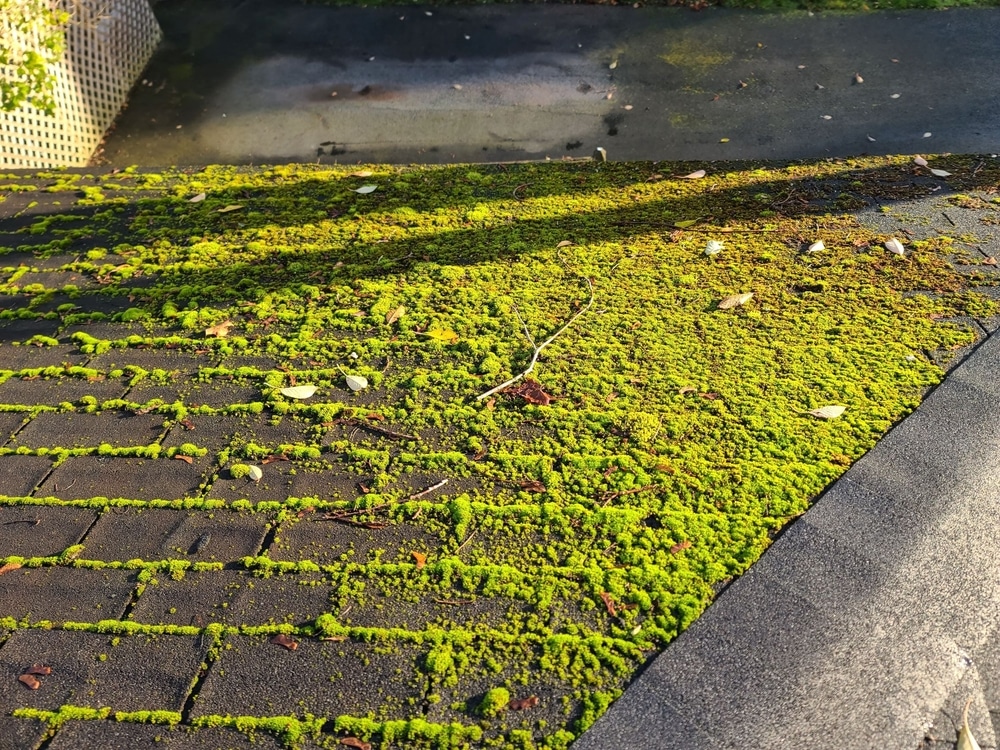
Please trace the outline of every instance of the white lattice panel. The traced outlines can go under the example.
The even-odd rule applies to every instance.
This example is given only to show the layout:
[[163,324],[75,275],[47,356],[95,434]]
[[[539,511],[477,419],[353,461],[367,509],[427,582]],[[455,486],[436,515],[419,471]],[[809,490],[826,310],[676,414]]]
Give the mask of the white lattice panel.
[[[85,166],[124,104],[132,86],[141,73],[163,35],[147,0],[53,0],[61,7],[71,12],[72,18],[66,29],[66,49],[62,60],[54,66],[56,113],[51,117],[29,106],[10,112],[0,112],[0,168],[44,168],[60,166]],[[0,34],[14,33],[0,18]]]

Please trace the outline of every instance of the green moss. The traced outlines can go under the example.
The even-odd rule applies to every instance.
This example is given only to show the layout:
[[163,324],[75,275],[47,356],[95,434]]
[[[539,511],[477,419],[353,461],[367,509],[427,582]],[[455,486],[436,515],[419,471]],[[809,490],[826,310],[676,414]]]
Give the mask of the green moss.
[[[47,285],[18,292],[18,269],[0,291],[18,300],[4,319],[50,318],[60,333],[30,341],[43,347],[70,340],[78,355],[105,355],[86,368],[68,364],[0,372],[0,380],[23,379],[19,393],[71,383],[76,395],[0,404],[22,425],[41,414],[143,416],[161,432],[146,445],[10,443],[0,454],[49,457],[58,468],[78,459],[152,461],[195,456],[207,472],[186,497],[3,497],[3,506],[192,511],[224,529],[234,518],[268,531],[268,553],[232,560],[215,532],[201,563],[179,535],[167,560],[89,560],[80,546],[47,558],[8,558],[31,569],[54,566],[134,571],[138,590],[220,572],[329,589],[329,608],[312,622],[295,621],[284,611],[262,621],[200,627],[110,620],[61,623],[6,618],[1,627],[81,630],[121,638],[169,634],[209,643],[211,663],[225,636],[323,638],[363,647],[367,658],[412,649],[412,675],[427,702],[467,723],[424,724],[416,704],[400,723],[341,716],[336,731],[402,747],[562,747],[600,713],[646,659],[695,620],[724,582],[746,570],[780,529],[942,379],[941,362],[975,337],[947,317],[996,315],[998,303],[971,289],[990,278],[960,276],[948,264],[970,237],[913,241],[903,261],[882,252],[881,238],[845,212],[860,199],[917,197],[908,158],[876,158],[768,166],[715,164],[703,181],[652,178],[650,165],[584,163],[372,169],[381,190],[359,198],[349,169],[296,165],[86,178],[58,171],[27,180],[70,203],[82,186],[100,185],[104,200],[130,199],[129,210],[35,223],[57,240],[20,249],[41,258],[73,251],[65,268],[90,279],[86,294]],[[539,680],[563,690],[568,702],[543,725],[525,711],[484,719],[465,686],[470,675],[484,675],[516,696]],[[997,167],[947,157],[960,208],[988,208],[983,189],[1000,181]],[[573,321],[540,356],[531,375],[551,400],[535,404],[511,392],[476,398],[529,365],[534,347]],[[224,724],[285,735],[291,717],[216,717]],[[81,331],[94,291],[117,312]],[[830,403],[849,407],[840,419],[820,422],[805,412]],[[285,398],[280,389],[308,382],[319,389],[309,400]],[[718,302],[742,290],[755,293],[747,304],[727,311]],[[343,373],[364,374],[370,386],[349,392]],[[724,252],[709,259],[703,249],[708,238],[724,240]],[[803,254],[803,237],[826,243],[824,254]],[[181,395],[145,400],[144,394],[176,386]],[[658,175],[686,174],[690,165],[660,165]],[[109,380],[122,384],[123,398],[101,396]],[[225,338],[205,333],[223,320],[234,324]],[[261,483],[247,483],[250,462],[263,468]],[[237,216],[216,211],[233,200],[246,206]],[[185,200],[202,191],[211,197],[199,205]],[[219,444],[213,422],[233,437]],[[191,356],[206,364],[187,377]],[[692,64],[711,67],[710,50]],[[803,202],[781,202],[791,189]]]
[[478,707],[478,712],[485,717],[495,717],[506,710],[511,699],[509,691],[502,687],[496,687],[487,691],[484,696]]

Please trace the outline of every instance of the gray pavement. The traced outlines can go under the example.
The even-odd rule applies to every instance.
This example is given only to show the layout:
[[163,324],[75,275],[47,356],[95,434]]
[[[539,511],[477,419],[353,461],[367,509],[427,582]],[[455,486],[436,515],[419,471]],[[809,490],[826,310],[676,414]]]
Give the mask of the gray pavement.
[[545,6],[358,8],[303,7],[278,0],[221,0],[208,6],[195,0],[168,0],[155,7],[166,36],[102,155],[113,165],[237,164],[293,161],[435,163],[589,156],[600,145],[614,160],[767,159],[921,152],[980,153],[1000,150],[1000,100],[994,94],[1000,74],[1000,12],[991,8],[877,14],[772,14],[711,8],[698,13],[680,8]]

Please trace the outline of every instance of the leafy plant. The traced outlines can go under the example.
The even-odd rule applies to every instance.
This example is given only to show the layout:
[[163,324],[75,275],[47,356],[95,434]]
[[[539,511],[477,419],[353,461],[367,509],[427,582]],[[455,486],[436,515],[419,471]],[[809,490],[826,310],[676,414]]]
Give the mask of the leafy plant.
[[59,60],[64,50],[64,24],[69,20],[69,14],[56,8],[47,0],[0,0],[0,18],[5,18],[5,24],[0,29],[0,90],[0,110],[11,111],[27,104],[51,115],[55,110],[54,88],[55,80],[50,66]]

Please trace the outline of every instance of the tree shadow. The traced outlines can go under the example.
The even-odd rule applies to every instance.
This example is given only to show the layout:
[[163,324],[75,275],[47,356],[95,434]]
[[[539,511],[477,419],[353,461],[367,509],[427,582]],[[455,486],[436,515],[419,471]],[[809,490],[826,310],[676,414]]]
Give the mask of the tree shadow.
[[[138,192],[104,190],[110,201],[64,209],[66,194],[52,192],[46,206],[19,211],[39,194],[13,193],[1,207],[0,232],[10,251],[0,261],[20,292],[0,300],[1,306],[12,310],[29,283],[62,290],[58,294],[34,295],[27,306],[42,315],[71,301],[79,311],[108,312],[116,307],[143,306],[157,313],[167,301],[180,308],[193,299],[212,305],[254,300],[263,294],[403,273],[421,264],[469,266],[489,261],[523,259],[568,241],[579,244],[628,241],[652,233],[695,232],[740,223],[756,226],[781,219],[875,208],[923,196],[995,188],[1000,182],[1000,166],[972,157],[955,157],[945,165],[954,173],[947,183],[919,169],[890,163],[876,167],[824,161],[783,165],[725,164],[727,174],[741,177],[714,178],[708,191],[678,177],[693,164],[593,163],[470,165],[388,171],[367,177],[324,173],[295,175],[280,168],[255,172],[232,170],[234,185],[214,190],[201,202],[189,202],[200,183],[198,173],[153,191],[142,174],[125,178]],[[566,209],[565,198],[586,199],[588,210]],[[86,192],[92,184],[110,185],[108,176],[73,186]],[[374,183],[376,191],[359,195],[357,186]],[[65,273],[76,273],[76,284],[66,280]],[[140,257],[152,250],[153,264]]]

